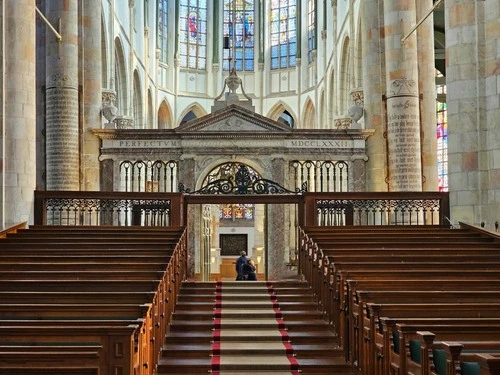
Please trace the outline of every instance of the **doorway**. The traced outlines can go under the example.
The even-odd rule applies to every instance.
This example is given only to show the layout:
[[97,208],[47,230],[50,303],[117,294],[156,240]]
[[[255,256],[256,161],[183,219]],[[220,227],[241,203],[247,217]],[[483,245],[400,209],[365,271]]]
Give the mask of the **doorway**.
[[294,263],[297,246],[297,225],[302,204],[302,191],[289,191],[271,180],[263,179],[247,165],[239,163],[226,163],[213,170],[217,172],[208,174],[201,188],[193,192],[186,192],[185,200],[187,204],[189,233],[192,233],[190,242],[191,262],[195,271],[194,277],[200,281],[221,280],[234,280],[236,275],[235,262],[241,251],[245,251],[257,264],[258,272],[261,280],[288,278],[297,273]]

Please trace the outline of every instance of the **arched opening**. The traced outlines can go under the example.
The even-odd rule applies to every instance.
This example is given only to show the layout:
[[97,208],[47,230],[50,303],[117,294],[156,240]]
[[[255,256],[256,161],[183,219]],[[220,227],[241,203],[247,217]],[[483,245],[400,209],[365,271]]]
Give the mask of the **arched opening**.
[[296,239],[297,224],[295,215],[301,194],[296,191],[290,191],[273,181],[262,177],[260,173],[250,165],[235,161],[230,161],[214,165],[200,178],[199,189],[192,192],[186,191],[186,201],[189,205],[188,217],[192,218],[187,226],[197,240],[191,244],[191,257],[194,261],[195,278],[199,280],[235,280],[236,275],[235,261],[243,250],[256,263],[259,280],[282,278],[296,275],[297,270],[295,266],[297,246]]

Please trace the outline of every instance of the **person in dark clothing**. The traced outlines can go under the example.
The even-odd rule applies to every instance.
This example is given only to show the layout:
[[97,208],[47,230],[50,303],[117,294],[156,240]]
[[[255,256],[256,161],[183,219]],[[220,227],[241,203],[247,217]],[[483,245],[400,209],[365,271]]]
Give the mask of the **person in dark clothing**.
[[246,253],[245,251],[241,251],[240,256],[236,261],[236,271],[237,275],[236,280],[244,280],[243,276],[243,266],[247,261]]
[[255,281],[257,281],[257,277],[255,264],[252,259],[248,258],[246,262],[247,263],[244,263],[242,267],[243,275],[244,280]]

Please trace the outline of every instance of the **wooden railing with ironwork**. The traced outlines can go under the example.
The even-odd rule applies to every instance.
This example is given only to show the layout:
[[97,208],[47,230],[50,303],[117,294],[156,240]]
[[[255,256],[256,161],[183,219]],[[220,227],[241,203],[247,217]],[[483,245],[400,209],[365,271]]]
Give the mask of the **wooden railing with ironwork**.
[[450,226],[449,193],[435,192],[364,192],[362,193],[305,193],[304,198],[304,215],[305,225],[312,226],[374,225],[431,225]]
[[95,225],[128,226],[134,225],[145,226],[185,226],[185,211],[183,194],[175,193],[145,193],[121,192],[73,191],[35,191],[35,224],[42,225]]

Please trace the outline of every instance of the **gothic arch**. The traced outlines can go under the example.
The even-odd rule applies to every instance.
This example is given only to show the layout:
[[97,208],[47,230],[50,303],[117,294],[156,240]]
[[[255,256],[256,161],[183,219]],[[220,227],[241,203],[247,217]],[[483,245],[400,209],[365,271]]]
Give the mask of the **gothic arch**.
[[350,72],[349,68],[350,62],[349,50],[350,40],[348,36],[346,36],[343,44],[341,56],[340,68],[340,72],[339,105],[339,113],[342,117],[347,114],[348,106],[348,101],[350,76]]
[[134,69],[134,73],[133,75],[134,79],[133,100],[133,108],[134,128],[139,129],[144,128],[143,119],[143,97],[141,89],[141,83],[138,71]]
[[127,106],[128,98],[128,91],[127,72],[125,55],[122,42],[118,36],[115,40],[115,76],[116,106],[118,109],[118,114],[123,116],[127,114],[128,110]]
[[181,114],[178,121],[180,125],[181,124],[186,115],[190,112],[197,118],[204,117],[207,113],[199,103],[195,103],[185,109]]
[[102,84],[101,82],[103,88],[111,88],[110,82],[108,77],[109,71],[109,67],[108,63],[109,59],[108,54],[109,49],[107,48],[108,42],[105,16],[104,11],[101,16],[101,55],[102,77]]
[[308,97],[304,106],[303,115],[303,128],[308,129],[313,129],[317,127],[316,119],[316,110],[314,105],[311,99],[309,98]]
[[337,108],[336,103],[337,96],[336,95],[336,90],[335,86],[336,82],[335,71],[333,68],[330,73],[329,78],[327,90],[327,100],[328,104],[326,112],[327,112],[327,117],[329,124],[333,124],[333,121],[335,117]]
[[148,88],[148,92],[147,111],[147,123],[145,124],[145,128],[147,128],[151,129],[155,128],[154,121],[154,116],[153,97],[153,93],[151,88]]
[[327,128],[326,118],[325,113],[326,115],[325,95],[325,91],[324,89],[320,91],[319,107],[318,111],[319,117],[319,123],[317,124],[318,128],[324,129]]
[[172,127],[172,112],[168,103],[166,99],[164,99],[161,103],[158,110],[158,115],[157,128],[160,129],[167,129]]
[[[255,175],[261,178],[263,177],[260,171],[259,167],[256,163],[242,158],[241,160],[232,160],[228,161],[218,160],[206,167],[199,176],[198,180],[196,183],[197,188],[201,188],[212,182],[214,178],[211,174],[215,174],[223,168],[227,168],[228,172],[231,173],[235,172],[239,165],[243,165],[255,173]],[[219,175],[218,178],[224,178],[224,175]]]
[[363,62],[362,55],[363,57],[362,48],[363,44],[362,43],[362,34],[361,21],[361,17],[359,17],[356,36],[356,54],[355,75],[356,77],[355,82],[356,88],[363,88]]
[[274,105],[268,113],[267,117],[275,121],[280,121],[280,117],[286,112],[290,115],[293,121],[293,124],[287,124],[293,128],[297,126],[297,117],[296,115],[290,107],[285,103],[280,101]]

